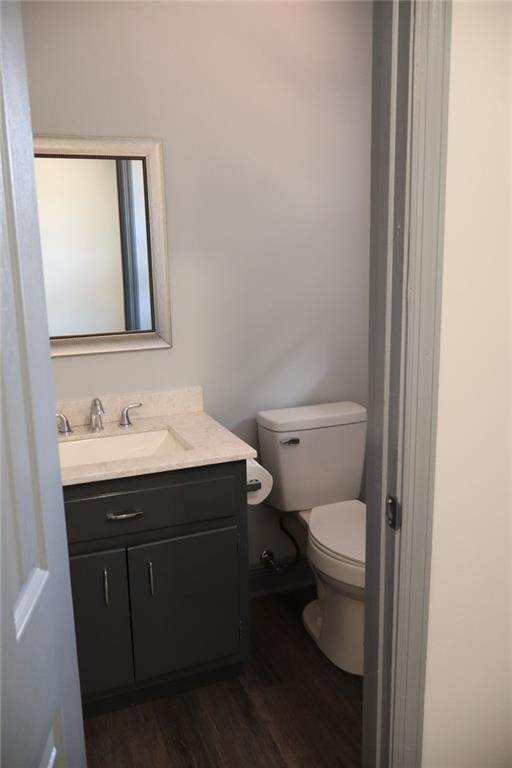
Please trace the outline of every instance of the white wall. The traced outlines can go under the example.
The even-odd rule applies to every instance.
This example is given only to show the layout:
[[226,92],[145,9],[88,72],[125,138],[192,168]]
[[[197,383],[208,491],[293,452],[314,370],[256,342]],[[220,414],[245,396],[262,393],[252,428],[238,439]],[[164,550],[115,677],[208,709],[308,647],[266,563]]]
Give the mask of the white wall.
[[487,768],[512,765],[511,518],[511,334],[511,205],[512,5],[505,3],[455,3],[453,9],[449,115],[445,252],[443,286],[438,433],[424,731],[424,768]]
[[50,336],[58,336],[125,331],[122,264],[116,169],[116,160],[37,157],[35,165],[40,233]]
[[[126,3],[37,2],[24,4],[24,23],[34,132],[53,134],[161,137],[164,145],[172,304],[173,350],[54,360],[57,399],[88,397],[99,391],[143,391],[199,383],[204,386],[207,411],[242,437],[255,442],[254,416],[259,409],[349,398],[366,404],[370,161],[371,5],[363,2],[335,3],[130,2]],[[251,541],[253,554],[275,529],[274,520],[261,513],[252,526]]]

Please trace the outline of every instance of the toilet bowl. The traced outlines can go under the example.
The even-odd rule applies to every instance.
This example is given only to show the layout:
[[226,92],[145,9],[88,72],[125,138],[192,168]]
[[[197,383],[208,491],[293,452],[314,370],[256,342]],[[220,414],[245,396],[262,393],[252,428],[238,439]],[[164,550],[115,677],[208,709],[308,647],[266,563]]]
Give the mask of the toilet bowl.
[[325,656],[338,667],[352,674],[362,675],[364,664],[364,595],[365,573],[365,529],[366,507],[361,501],[350,500],[313,508],[307,518],[301,513],[301,518],[308,521],[308,534],[307,555],[317,583],[318,598],[306,606],[303,612],[303,621],[307,630]]

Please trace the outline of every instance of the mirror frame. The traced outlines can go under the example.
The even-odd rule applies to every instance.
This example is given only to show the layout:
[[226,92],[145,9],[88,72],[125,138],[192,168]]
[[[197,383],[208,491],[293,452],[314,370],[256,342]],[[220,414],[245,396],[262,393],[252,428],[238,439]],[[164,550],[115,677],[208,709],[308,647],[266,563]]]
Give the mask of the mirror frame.
[[120,333],[50,338],[51,356],[56,357],[134,351],[172,347],[169,268],[168,263],[162,145],[161,140],[132,138],[96,138],[66,137],[35,135],[34,140],[34,155],[81,156],[132,158],[144,159],[146,174],[147,213],[149,229],[150,264],[154,325],[154,331],[131,331]]

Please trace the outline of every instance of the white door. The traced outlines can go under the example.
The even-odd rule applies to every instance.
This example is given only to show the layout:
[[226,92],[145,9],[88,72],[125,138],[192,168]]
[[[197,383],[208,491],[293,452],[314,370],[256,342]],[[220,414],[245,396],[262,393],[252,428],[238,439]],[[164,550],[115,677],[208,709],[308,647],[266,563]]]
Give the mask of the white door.
[[82,768],[86,765],[75,644],[63,503],[55,435],[54,400],[35,194],[32,139],[24,58],[20,7],[17,3],[0,3],[1,46],[0,95],[0,151],[1,165],[0,194],[1,274],[2,470],[2,608],[1,663],[2,667],[1,734],[1,768],[46,768],[50,766]]

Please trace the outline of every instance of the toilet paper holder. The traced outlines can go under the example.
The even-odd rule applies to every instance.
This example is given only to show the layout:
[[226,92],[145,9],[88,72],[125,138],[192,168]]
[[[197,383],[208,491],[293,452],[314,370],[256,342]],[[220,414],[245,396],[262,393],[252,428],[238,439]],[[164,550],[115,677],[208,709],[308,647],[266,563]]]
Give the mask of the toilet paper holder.
[[272,490],[273,480],[269,472],[254,459],[247,459],[246,489],[246,494],[247,504],[251,506],[255,506],[260,504],[268,497]]

